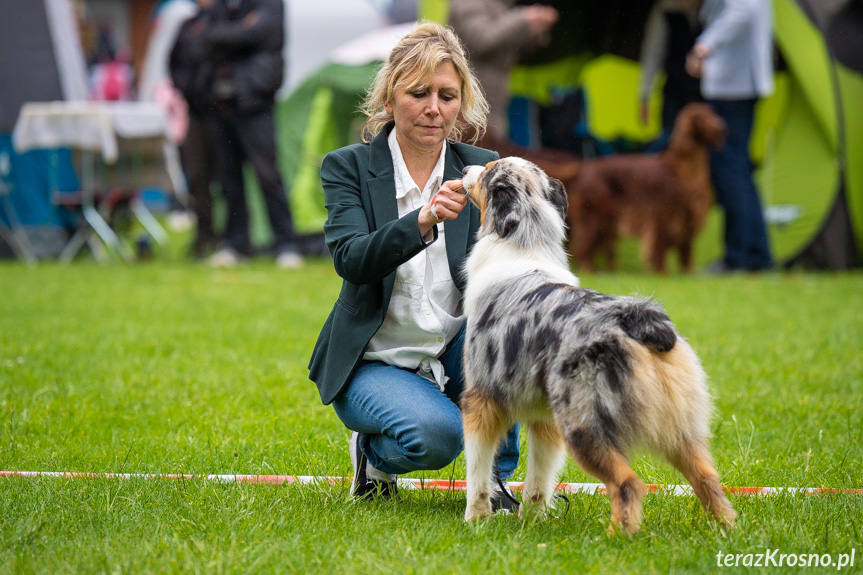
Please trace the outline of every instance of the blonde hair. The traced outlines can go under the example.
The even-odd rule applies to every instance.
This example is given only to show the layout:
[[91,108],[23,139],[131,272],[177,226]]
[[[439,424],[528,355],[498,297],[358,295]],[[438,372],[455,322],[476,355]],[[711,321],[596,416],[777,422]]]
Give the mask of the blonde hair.
[[421,22],[393,48],[383,66],[377,73],[359,109],[367,118],[362,128],[362,140],[369,143],[388,123],[393,122],[393,115],[385,110],[386,104],[393,102],[396,89],[409,91],[430,79],[439,65],[448,62],[452,63],[461,81],[461,107],[459,116],[448,137],[452,141],[459,141],[467,128],[472,128],[470,142],[475,143],[485,134],[489,106],[470,65],[463,45],[452,29],[433,22]]

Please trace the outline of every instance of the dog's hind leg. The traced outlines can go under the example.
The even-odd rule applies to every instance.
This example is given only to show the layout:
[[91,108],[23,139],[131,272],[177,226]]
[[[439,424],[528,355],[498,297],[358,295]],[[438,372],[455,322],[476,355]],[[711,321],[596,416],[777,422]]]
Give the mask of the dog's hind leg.
[[600,248],[602,240],[602,233],[600,223],[596,219],[584,214],[577,213],[574,226],[571,230],[570,251],[580,270],[590,273],[595,272],[594,258]]
[[647,229],[642,232],[641,239],[642,244],[641,247],[642,257],[644,261],[654,273],[665,274],[667,271],[665,259],[666,251],[666,242],[657,228],[658,224],[654,223],[648,225]]
[[615,271],[617,267],[616,246],[617,237],[612,234],[603,235],[602,246],[602,251],[604,251],[606,259],[606,269],[609,271]]
[[543,513],[552,499],[557,483],[557,478],[564,461],[563,439],[559,429],[553,422],[536,423],[529,423],[529,444],[527,473],[524,485],[522,504],[519,509],[520,517],[524,518],[525,508],[528,513],[535,511]]
[[682,270],[686,273],[691,273],[693,269],[692,244],[690,240],[684,240],[678,247],[679,258]]
[[630,536],[638,531],[640,525],[644,490],[644,484],[630,467],[625,456],[608,441],[589,429],[577,428],[565,431],[565,439],[570,450],[577,463],[588,473],[600,479],[605,485],[612,507],[609,533],[614,534],[619,530]]
[[497,448],[509,425],[505,412],[498,402],[492,398],[473,389],[469,389],[461,395],[460,404],[463,418],[464,438],[464,449],[467,467],[467,503],[464,521],[474,521],[491,515],[492,471]]
[[677,452],[669,456],[670,461],[688,480],[706,512],[710,514],[722,525],[727,528],[732,526],[737,514],[732,507],[720,485],[718,476],[707,448],[703,444],[689,443]]

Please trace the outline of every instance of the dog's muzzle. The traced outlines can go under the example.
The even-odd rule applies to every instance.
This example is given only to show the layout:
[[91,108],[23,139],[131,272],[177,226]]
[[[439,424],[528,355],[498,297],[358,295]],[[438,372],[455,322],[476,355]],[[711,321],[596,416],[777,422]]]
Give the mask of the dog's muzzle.
[[479,176],[485,168],[483,166],[471,165],[465,167],[462,171],[463,178],[462,182],[464,193],[468,194],[469,190],[475,186]]

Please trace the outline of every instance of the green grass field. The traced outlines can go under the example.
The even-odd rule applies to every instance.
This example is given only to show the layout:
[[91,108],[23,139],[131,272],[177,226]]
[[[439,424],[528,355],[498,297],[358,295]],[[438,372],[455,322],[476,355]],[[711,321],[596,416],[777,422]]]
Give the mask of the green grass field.
[[[351,475],[346,432],[331,409],[321,405],[305,368],[318,331],[341,285],[328,260],[312,261],[301,271],[283,272],[262,260],[233,271],[218,271],[170,257],[150,263],[100,266],[83,259],[66,268],[47,262],[32,270],[15,263],[0,263],[0,470],[211,474]],[[403,491],[401,503],[352,503],[345,485],[270,486],[170,480],[42,478],[0,478],[0,572],[7,573],[526,573],[643,573],[747,571],[716,566],[718,552],[752,556],[774,549],[782,554],[855,555],[854,572],[863,570],[863,495],[732,497],[740,516],[736,529],[725,535],[708,522],[695,498],[648,494],[642,531],[632,538],[605,536],[610,505],[603,495],[576,495],[543,523],[501,516],[479,525],[463,524],[464,493]],[[583,277],[584,286],[618,295],[649,294],[660,300],[703,360],[716,400],[713,451],[724,485],[863,488],[863,274],[771,274],[758,277],[663,277],[629,273]],[[644,455],[632,462],[646,483],[683,483],[683,479],[661,460]],[[464,479],[463,455],[452,467],[416,477]],[[569,462],[560,481],[595,482]],[[775,571],[838,571],[835,566],[812,570],[784,564]],[[524,459],[514,479],[524,479]]]

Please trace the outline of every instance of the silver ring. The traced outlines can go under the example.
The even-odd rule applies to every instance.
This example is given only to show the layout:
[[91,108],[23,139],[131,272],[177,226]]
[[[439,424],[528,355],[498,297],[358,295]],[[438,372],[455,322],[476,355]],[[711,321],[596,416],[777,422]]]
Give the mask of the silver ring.
[[437,214],[435,204],[434,202],[430,204],[430,210],[432,214],[436,220],[441,220],[440,216]]

